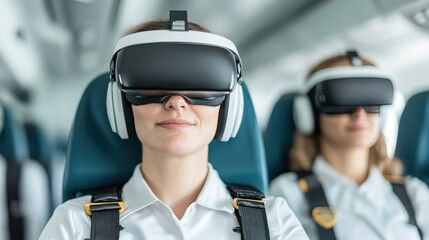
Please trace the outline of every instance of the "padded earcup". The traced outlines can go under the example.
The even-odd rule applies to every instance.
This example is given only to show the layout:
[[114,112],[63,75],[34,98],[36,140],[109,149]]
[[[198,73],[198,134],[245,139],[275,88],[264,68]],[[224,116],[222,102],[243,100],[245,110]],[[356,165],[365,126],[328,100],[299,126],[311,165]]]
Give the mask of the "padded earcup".
[[220,108],[218,123],[217,130],[215,137],[218,140],[226,142],[232,137],[234,137],[234,129],[237,133],[238,129],[241,122],[243,111],[243,96],[242,89],[241,85],[237,85],[237,88],[228,95],[226,97]]
[[129,130],[127,127],[127,122],[125,116],[124,106],[122,93],[115,82],[109,82],[107,93],[106,104],[107,112],[109,121],[113,132],[117,133],[123,139],[129,139]]
[[294,98],[293,112],[293,116],[296,127],[298,131],[304,134],[312,134],[315,128],[314,117],[314,115],[310,100],[308,96],[304,95],[299,95]]
[[380,113],[380,131],[382,132],[386,139],[387,148],[389,156],[393,158],[396,148],[397,136],[399,127],[399,123],[405,104],[405,99],[403,95],[400,91],[396,90],[394,93],[393,103],[390,105],[381,106]]
[[234,122],[234,126],[231,137],[233,137],[234,138],[237,134],[238,132],[242,121],[244,109],[244,99],[242,87],[243,86],[239,85],[238,86],[239,89],[237,89],[238,95],[238,97],[237,102],[238,100],[237,113],[236,118]]

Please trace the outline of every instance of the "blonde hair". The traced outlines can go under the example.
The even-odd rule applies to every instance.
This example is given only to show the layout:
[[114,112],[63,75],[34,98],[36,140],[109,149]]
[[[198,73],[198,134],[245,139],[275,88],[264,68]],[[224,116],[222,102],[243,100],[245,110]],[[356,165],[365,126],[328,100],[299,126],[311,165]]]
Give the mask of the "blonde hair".
[[[307,135],[297,132],[294,135],[293,144],[289,153],[290,163],[290,169],[293,171],[311,171],[316,157],[320,152],[320,148],[318,132],[311,135]],[[374,145],[369,148],[369,159],[370,163],[375,165],[382,173],[384,175],[394,175],[392,176],[402,175],[403,171],[403,167],[402,162],[398,159],[389,157],[387,149],[386,142],[384,135],[380,133]],[[339,62],[348,60],[347,56],[341,55],[337,55],[323,61],[311,69],[307,78],[307,79],[315,73],[323,69],[330,68],[336,66]],[[363,65],[372,66],[376,65],[367,59],[363,59]]]

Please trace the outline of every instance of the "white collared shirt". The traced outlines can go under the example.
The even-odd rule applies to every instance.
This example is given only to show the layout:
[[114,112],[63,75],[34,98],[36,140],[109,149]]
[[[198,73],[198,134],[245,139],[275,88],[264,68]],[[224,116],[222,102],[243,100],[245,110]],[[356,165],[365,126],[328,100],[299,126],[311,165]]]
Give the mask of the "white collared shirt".
[[[337,219],[334,229],[337,240],[371,239],[400,240],[416,240],[420,239],[417,228],[408,223],[409,218],[404,206],[394,193],[391,185],[382,175],[376,167],[371,167],[367,180],[360,186],[331,167],[320,155],[315,161],[313,168],[313,172],[320,177],[325,194],[330,207],[335,211]],[[295,213],[306,231],[310,239],[318,239],[315,223],[311,217],[308,203],[297,182],[297,177],[295,173],[285,173],[273,180],[270,186],[270,195],[284,197],[291,208]],[[407,192],[414,207],[417,222],[423,233],[424,239],[429,240],[429,190],[426,184],[415,178],[406,178],[405,184]]]
[[[145,181],[138,165],[129,181],[123,187],[123,198],[125,210],[120,216],[120,225],[124,228],[120,232],[120,240],[141,239],[160,239],[164,240],[177,239],[241,239],[241,235],[232,229],[239,226],[232,204],[232,198],[215,170],[210,166],[206,182],[196,201],[189,206],[181,219],[177,219],[172,210],[155,196]],[[90,196],[84,196],[66,202],[58,207],[41,235],[39,240],[72,240],[82,240],[90,236],[91,219],[87,216],[84,210],[84,204],[90,201]],[[280,198],[267,198],[266,208],[269,228],[271,239],[308,239],[301,225],[284,200]]]

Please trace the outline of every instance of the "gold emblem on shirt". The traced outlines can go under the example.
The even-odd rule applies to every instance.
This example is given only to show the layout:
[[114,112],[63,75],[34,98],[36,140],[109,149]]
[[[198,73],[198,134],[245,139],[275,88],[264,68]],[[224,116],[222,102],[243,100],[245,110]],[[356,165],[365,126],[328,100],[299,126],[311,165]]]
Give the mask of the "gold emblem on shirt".
[[326,229],[330,229],[331,228],[335,225],[336,221],[336,215],[334,211],[329,207],[315,207],[312,211],[312,213],[311,214],[315,222],[321,226]]

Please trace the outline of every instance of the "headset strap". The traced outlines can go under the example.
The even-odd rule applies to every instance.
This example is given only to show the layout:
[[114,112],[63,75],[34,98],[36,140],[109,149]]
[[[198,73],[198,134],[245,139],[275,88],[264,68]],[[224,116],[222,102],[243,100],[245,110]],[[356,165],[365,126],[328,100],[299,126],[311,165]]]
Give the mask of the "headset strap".
[[234,231],[240,231],[242,234],[242,239],[247,240],[259,240],[270,239],[267,219],[265,207],[264,194],[256,189],[250,186],[232,184],[228,184],[227,187],[233,199],[233,205],[235,210],[235,214],[237,218],[240,225],[240,229],[235,228]]
[[418,225],[416,219],[415,212],[408,194],[407,195],[406,189],[404,183],[397,183],[391,182],[392,187],[393,191],[397,196],[400,200],[404,206],[408,214],[409,218],[409,224],[415,226],[417,229],[420,236],[420,239],[423,239],[423,233],[421,229]]
[[6,173],[7,195],[8,214],[9,234],[9,238],[15,240],[24,240],[24,222],[22,213],[21,202],[20,190],[21,170],[21,166],[19,163],[15,162],[6,161],[7,167]]
[[90,240],[118,240],[119,238],[120,225],[119,224],[119,218],[120,212],[124,211],[124,206],[122,200],[122,187],[113,186],[115,187],[110,187],[93,191],[91,191],[92,196],[91,203],[85,204],[85,208],[87,215],[91,216],[91,229]]
[[310,211],[309,213],[313,220],[316,224],[318,237],[319,239],[330,240],[336,240],[335,234],[333,228],[335,224],[336,219],[335,212],[330,208],[327,200],[322,186],[316,175],[309,171],[301,171],[296,173],[298,176],[298,181],[299,185],[305,196],[308,202],[310,207]]

